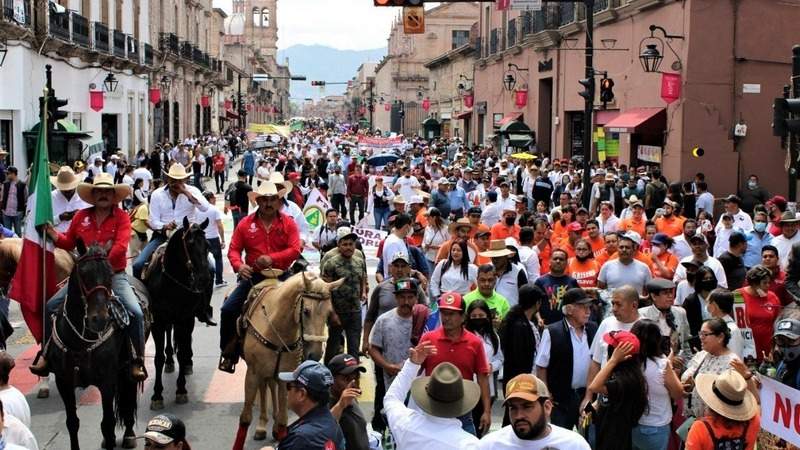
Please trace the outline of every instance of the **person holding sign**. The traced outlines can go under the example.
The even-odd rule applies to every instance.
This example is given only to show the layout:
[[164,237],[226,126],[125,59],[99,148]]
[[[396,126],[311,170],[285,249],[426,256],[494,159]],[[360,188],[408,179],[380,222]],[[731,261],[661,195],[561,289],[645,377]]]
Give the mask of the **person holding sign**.
[[746,277],[747,286],[734,291],[743,297],[746,308],[746,322],[752,330],[756,348],[756,359],[760,362],[771,350],[773,325],[781,311],[782,307],[780,301],[774,293],[768,290],[771,282],[771,271],[762,265],[756,265],[747,272]]

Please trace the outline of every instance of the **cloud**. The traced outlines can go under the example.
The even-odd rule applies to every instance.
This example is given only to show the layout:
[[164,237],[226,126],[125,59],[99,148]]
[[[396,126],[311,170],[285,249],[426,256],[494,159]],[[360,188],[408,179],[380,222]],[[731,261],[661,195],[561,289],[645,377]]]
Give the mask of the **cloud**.
[[[401,14],[401,9],[393,7],[375,7],[372,0],[279,0],[277,16],[278,24],[278,48],[284,49],[297,44],[319,44],[341,49],[360,50],[378,48],[386,46],[392,23]],[[213,5],[221,8],[227,12],[231,12],[231,0],[214,0]],[[426,4],[427,10],[437,4]]]

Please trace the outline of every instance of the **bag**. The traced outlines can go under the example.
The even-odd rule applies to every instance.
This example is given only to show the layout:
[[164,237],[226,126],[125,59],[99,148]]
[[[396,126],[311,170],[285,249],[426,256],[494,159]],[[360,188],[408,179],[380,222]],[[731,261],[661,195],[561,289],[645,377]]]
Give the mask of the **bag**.
[[734,438],[717,438],[714,433],[710,425],[706,420],[700,419],[700,420],[705,426],[712,440],[712,445],[714,450],[745,450],[746,446],[746,437],[750,421],[746,423],[741,435]]

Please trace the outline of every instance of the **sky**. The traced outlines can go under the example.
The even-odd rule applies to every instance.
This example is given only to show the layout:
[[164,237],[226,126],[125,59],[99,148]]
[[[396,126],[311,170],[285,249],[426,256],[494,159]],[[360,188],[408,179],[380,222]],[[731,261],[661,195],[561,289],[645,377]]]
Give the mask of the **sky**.
[[[401,12],[401,8],[393,7],[375,7],[372,0],[278,0],[278,48],[283,49],[299,44],[311,45],[315,44],[324,45],[338,49],[359,50],[379,48],[386,46],[392,22]],[[230,14],[231,8],[231,0],[213,0],[213,6],[221,8]],[[426,4],[426,10],[434,7],[436,3]]]

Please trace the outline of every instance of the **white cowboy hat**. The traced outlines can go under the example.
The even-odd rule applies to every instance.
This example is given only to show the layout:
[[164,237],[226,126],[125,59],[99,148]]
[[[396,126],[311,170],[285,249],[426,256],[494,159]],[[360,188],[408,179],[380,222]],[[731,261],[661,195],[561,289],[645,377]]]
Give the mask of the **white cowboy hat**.
[[257,199],[264,196],[275,196],[282,197],[285,193],[285,189],[278,190],[277,186],[271,182],[267,181],[260,184],[257,188],[247,193],[248,198],[251,203],[255,204]]
[[81,175],[76,175],[74,171],[68,166],[61,166],[56,176],[51,176],[50,179],[51,183],[60,191],[69,191],[77,188],[77,186],[86,178],[86,173],[82,172]]
[[183,180],[189,178],[190,174],[186,172],[186,168],[180,163],[176,162],[169,167],[169,172],[165,171],[164,174],[166,177],[177,180]]
[[279,172],[271,172],[270,176],[268,181],[278,186],[283,186],[284,188],[281,195],[283,197],[289,194],[292,190],[294,186],[290,181],[284,179],[283,175]]
[[117,204],[129,196],[131,192],[130,186],[123,184],[114,184],[112,176],[108,173],[100,173],[94,178],[93,183],[89,183],[81,182],[77,187],[77,193],[80,198],[88,204],[95,205],[94,197],[92,193],[94,189],[112,189],[116,192],[112,203]]
[[713,374],[701,374],[696,377],[695,387],[700,397],[710,409],[726,418],[736,421],[747,421],[754,417],[759,408],[753,395],[748,389],[747,381],[737,372],[729,369],[719,375]]

